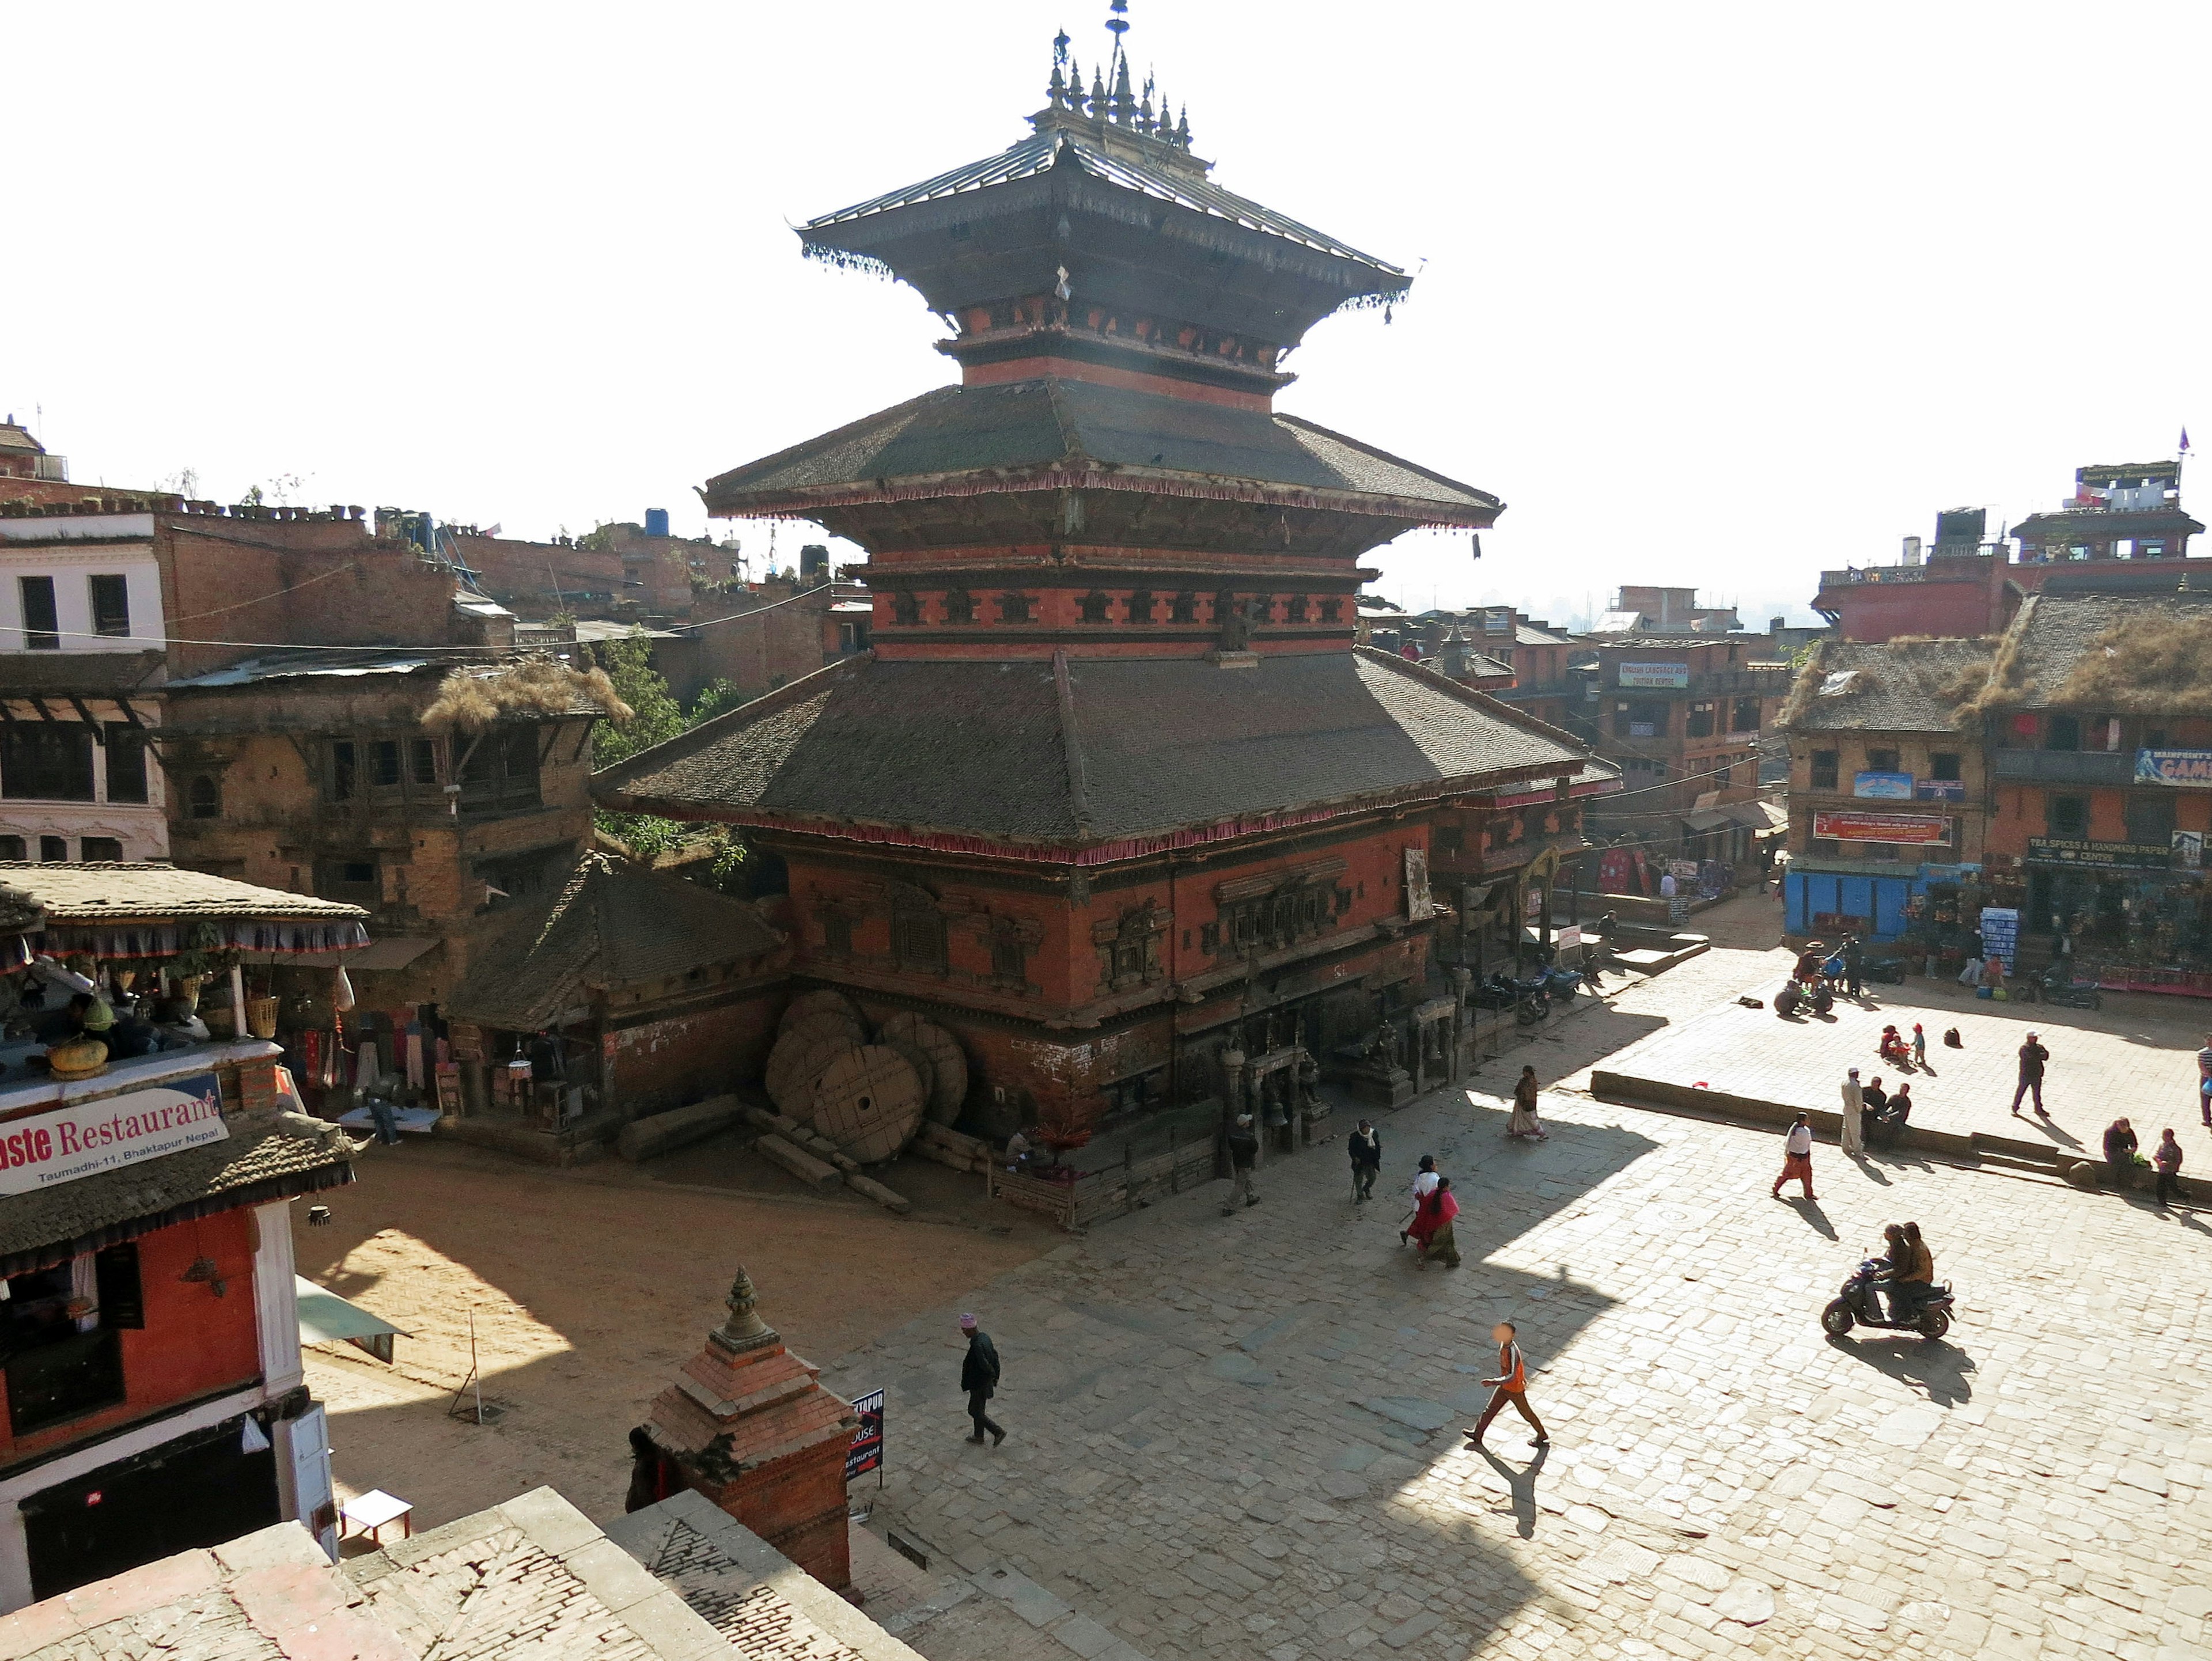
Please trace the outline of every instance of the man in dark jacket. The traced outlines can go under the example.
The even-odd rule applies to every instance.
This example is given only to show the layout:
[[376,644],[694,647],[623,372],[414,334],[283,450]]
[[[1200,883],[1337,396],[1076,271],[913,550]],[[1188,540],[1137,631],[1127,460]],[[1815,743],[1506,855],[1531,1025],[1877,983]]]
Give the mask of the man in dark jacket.
[[2030,1031],[2018,1051],[2018,1081],[2011,1110],[2013,1116],[2021,1116],[2021,1100],[2032,1091],[2034,1112],[2047,1118],[2041,1095],[2041,1085],[2050,1052],[2039,1043],[2037,1034]]
[[1226,1141],[1232,1167],[1232,1189],[1221,1214],[1233,1215],[1240,1202],[1246,1207],[1260,1203],[1252,1185],[1252,1173],[1260,1148],[1251,1114],[1238,1114]]
[[1362,1118],[1347,1139],[1352,1178],[1354,1203],[1363,1203],[1370,1197],[1382,1165],[1379,1133],[1368,1120]]
[[963,1365],[960,1383],[969,1399],[968,1410],[975,1428],[968,1440],[970,1443],[981,1444],[988,1432],[994,1446],[1003,1442],[1006,1433],[988,1415],[987,1403],[995,1392],[1000,1376],[1000,1361],[992,1339],[979,1329],[976,1316],[964,1312],[959,1318],[959,1325],[969,1342]]
[[1842,950],[1847,993],[1853,997],[1863,996],[1863,978],[1865,964],[1865,952],[1863,945],[1856,935],[1846,936]]

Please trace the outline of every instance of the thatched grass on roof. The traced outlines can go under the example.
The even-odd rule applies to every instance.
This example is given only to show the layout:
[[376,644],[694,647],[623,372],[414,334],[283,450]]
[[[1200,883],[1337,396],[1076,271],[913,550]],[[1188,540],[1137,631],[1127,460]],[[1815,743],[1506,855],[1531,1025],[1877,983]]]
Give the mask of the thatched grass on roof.
[[433,733],[476,734],[503,717],[556,716],[594,707],[619,725],[630,720],[633,711],[618,695],[605,672],[596,666],[581,672],[546,655],[532,655],[491,676],[458,668],[445,676],[437,696],[422,717],[422,724]]
[[2212,716],[2212,617],[2138,615],[2109,628],[2082,652],[2066,680],[2049,700],[2055,706],[2081,707],[2121,714]]
[[2025,675],[2020,658],[2021,646],[2026,629],[2017,622],[2000,638],[1991,658],[1984,664],[1966,666],[1954,679],[1946,693],[1959,700],[1954,717],[1954,725],[1962,731],[1972,730],[1986,713],[2016,704],[2034,694],[2038,685]]
[[1820,641],[1801,664],[1778,717],[1778,724],[1784,731],[1791,729],[1802,718],[1825,676],[1824,663],[1827,654],[1827,641]]

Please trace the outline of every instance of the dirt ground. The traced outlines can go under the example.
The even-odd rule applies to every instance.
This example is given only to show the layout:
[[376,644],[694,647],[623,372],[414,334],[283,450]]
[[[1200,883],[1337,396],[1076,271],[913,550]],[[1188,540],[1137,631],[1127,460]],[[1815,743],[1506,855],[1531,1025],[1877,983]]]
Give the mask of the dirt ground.
[[[333,1214],[328,1227],[307,1227],[307,1206],[294,1208],[299,1272],[403,1329],[390,1368],[346,1344],[307,1349],[307,1381],[329,1409],[334,1469],[342,1498],[377,1488],[414,1503],[416,1526],[431,1527],[549,1482],[597,1519],[619,1514],[628,1474],[626,1433],[724,1313],[722,1301],[738,1264],[753,1276],[764,1315],[798,1354],[824,1361],[1062,1242],[1048,1227],[981,1201],[981,1179],[921,1162],[889,1178],[917,1203],[915,1215],[902,1219],[848,1194],[819,1198],[723,1138],[638,1168],[613,1160],[564,1171],[527,1165],[486,1151],[411,1138],[396,1149],[370,1148],[356,1161],[357,1183],[321,1197]],[[447,1407],[470,1373],[471,1315],[487,1424],[448,1416]]]

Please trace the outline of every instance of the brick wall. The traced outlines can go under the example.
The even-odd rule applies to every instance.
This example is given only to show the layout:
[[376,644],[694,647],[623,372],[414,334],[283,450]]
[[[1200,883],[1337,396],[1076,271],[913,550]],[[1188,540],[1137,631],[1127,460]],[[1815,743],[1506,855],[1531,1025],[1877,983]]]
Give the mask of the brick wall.
[[775,1024],[787,996],[781,978],[763,983],[738,983],[711,999],[659,1015],[651,1004],[609,1012],[613,1023],[612,1098],[632,1118],[697,1101],[732,1090],[740,1082],[757,1078],[775,1036]]

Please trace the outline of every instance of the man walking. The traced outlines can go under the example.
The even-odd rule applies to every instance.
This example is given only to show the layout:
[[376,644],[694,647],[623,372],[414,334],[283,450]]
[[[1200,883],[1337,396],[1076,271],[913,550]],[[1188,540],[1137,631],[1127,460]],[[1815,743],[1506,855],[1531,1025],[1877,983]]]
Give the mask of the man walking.
[[1853,997],[1863,997],[1863,976],[1865,963],[1864,947],[1856,934],[1846,936],[1842,950],[1847,993]]
[[1800,1111],[1785,1138],[1785,1165],[1772,1186],[1772,1197],[1780,1198],[1780,1189],[1788,1180],[1801,1180],[1803,1197],[1809,1202],[1814,1200],[1810,1155],[1814,1140],[1807,1113]]
[[973,1444],[982,1444],[988,1433],[995,1446],[1004,1442],[1006,1432],[988,1415],[987,1403],[994,1394],[1000,1378],[1000,1360],[991,1338],[979,1329],[977,1318],[972,1312],[961,1314],[958,1325],[969,1341],[961,1373],[961,1387],[968,1394],[968,1410],[975,1428],[967,1440]]
[[1471,1446],[1480,1446],[1488,1426],[1509,1400],[1534,1431],[1534,1442],[1539,1447],[1548,1446],[1550,1440],[1540,1422],[1526,1400],[1526,1362],[1516,1342],[1516,1329],[1511,1322],[1499,1322],[1491,1335],[1499,1346],[1498,1376],[1481,1381],[1494,1390],[1494,1395],[1474,1426],[1465,1433]]
[[1252,1174],[1259,1149],[1258,1139],[1253,1127],[1253,1117],[1249,1112],[1237,1115],[1234,1127],[1227,1138],[1232,1168],[1232,1188],[1221,1215],[1233,1215],[1240,1204],[1247,1208],[1260,1202],[1253,1188]]
[[1370,1197],[1380,1171],[1382,1161],[1379,1134],[1366,1118],[1362,1118],[1347,1140],[1352,1182],[1352,1197],[1355,1203],[1364,1203]]
[[2039,1116],[2047,1117],[2041,1094],[2041,1085],[2050,1052],[2039,1043],[2037,1034],[2030,1031],[2018,1051],[2018,1081],[2011,1107],[2012,1116],[2021,1116],[2021,1100],[2032,1091],[2034,1111]]
[[1857,1068],[1850,1068],[1842,1086],[1841,1138],[1842,1151],[1847,1155],[1856,1157],[1863,1152],[1862,1118],[1864,1103],[1864,1094]]

